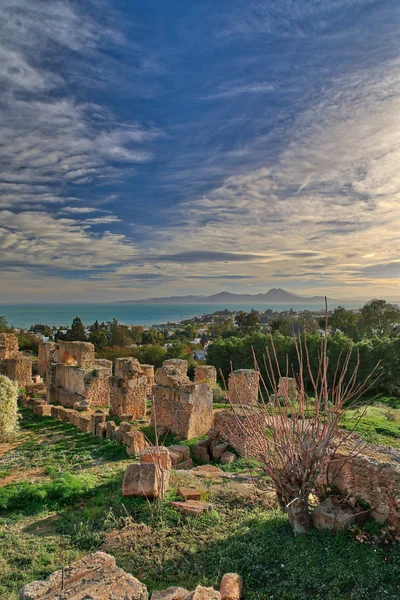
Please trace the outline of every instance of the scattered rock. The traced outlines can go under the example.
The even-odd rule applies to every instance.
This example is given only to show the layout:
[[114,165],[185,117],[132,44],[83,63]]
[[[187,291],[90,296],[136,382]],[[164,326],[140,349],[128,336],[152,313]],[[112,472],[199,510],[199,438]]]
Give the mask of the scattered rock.
[[218,467],[211,465],[201,465],[196,467],[191,471],[197,475],[204,477],[208,479],[212,479],[224,476],[225,475],[223,470]]
[[212,451],[213,457],[213,458],[217,460],[222,458],[221,457],[226,451],[228,447],[228,443],[218,443],[218,444],[214,446]]
[[350,507],[346,508],[342,508],[340,505],[336,505],[331,497],[329,497],[319,504],[312,513],[312,521],[315,528],[319,530],[327,530],[337,531],[345,529],[355,524],[356,520],[355,515],[356,511]]
[[19,595],[20,600],[84,600],[88,599],[101,600],[148,600],[147,587],[131,575],[116,566],[116,561],[111,555],[101,552],[88,555],[70,565],[62,570],[56,571],[45,580],[32,582],[21,589]]
[[123,496],[131,496],[158,497],[167,491],[169,483],[170,471],[162,468],[152,462],[139,464],[130,464],[126,470],[122,486],[122,492]]
[[194,458],[198,461],[204,462],[205,463],[209,463],[211,459],[208,451],[207,447],[202,446],[198,446],[197,443],[194,447]]
[[221,600],[241,600],[242,596],[243,586],[243,579],[239,574],[235,573],[228,573],[223,576],[221,583],[220,590]]
[[165,470],[171,470],[171,460],[169,452],[167,448],[163,446],[149,446],[143,450],[140,454],[140,464],[152,463],[160,467]]
[[209,512],[212,508],[211,504],[204,502],[192,500],[189,500],[185,502],[170,502],[170,505],[175,508],[185,516],[198,516],[205,512]]
[[221,464],[230,464],[236,461],[237,460],[237,456],[233,453],[229,451],[225,451],[222,455],[220,460]]
[[200,586],[197,586],[194,592],[193,592],[184,600],[221,600],[221,594],[213,588],[208,588]]
[[190,458],[190,448],[189,446],[181,445],[172,445],[168,447],[168,450],[173,452],[177,452],[181,454],[183,458],[183,460],[186,460]]
[[188,590],[180,587],[170,587],[163,591],[153,591],[150,600],[184,600],[189,594]]
[[179,487],[178,490],[179,495],[183,497],[186,500],[193,500],[200,501],[202,496],[207,492],[203,489],[193,488]]
[[193,466],[193,462],[191,458],[188,459],[176,465],[175,469],[178,470],[187,470],[192,468]]

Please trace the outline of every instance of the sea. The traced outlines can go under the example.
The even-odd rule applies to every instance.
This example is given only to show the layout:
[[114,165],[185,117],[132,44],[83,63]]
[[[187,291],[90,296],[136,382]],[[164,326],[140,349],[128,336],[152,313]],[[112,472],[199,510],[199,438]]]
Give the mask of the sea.
[[[270,309],[277,311],[283,311],[291,308],[295,311],[306,310],[316,311],[325,309],[323,305],[303,303],[294,305],[284,304],[234,303],[230,304],[202,303],[166,304],[93,303],[85,304],[0,304],[0,316],[5,316],[9,325],[18,328],[29,329],[32,324],[43,324],[51,326],[68,326],[76,316],[80,317],[85,325],[90,325],[95,321],[106,322],[116,318],[121,324],[150,326],[165,323],[176,323],[182,320],[226,309],[233,311],[242,310],[248,312],[253,308],[261,312]],[[360,303],[346,303],[346,308],[360,308]],[[330,309],[336,308],[337,304],[329,304]]]

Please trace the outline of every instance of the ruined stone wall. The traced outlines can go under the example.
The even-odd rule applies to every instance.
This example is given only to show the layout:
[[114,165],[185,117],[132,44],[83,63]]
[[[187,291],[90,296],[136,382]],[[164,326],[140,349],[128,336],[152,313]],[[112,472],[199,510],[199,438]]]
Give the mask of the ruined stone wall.
[[200,365],[195,368],[194,382],[199,383],[205,383],[212,389],[214,388],[217,382],[217,378],[216,367],[209,365]]
[[85,375],[85,396],[89,406],[108,406],[110,403],[112,366],[112,362],[107,360],[103,360],[100,367],[100,361],[96,361],[96,368]]
[[257,403],[259,387],[259,375],[254,369],[241,369],[233,371],[229,376],[228,383],[228,394],[230,402],[233,404],[245,405]]
[[46,375],[47,364],[50,362],[55,362],[54,358],[56,351],[56,342],[40,342],[38,350],[38,361],[37,368],[38,372],[42,377]]
[[145,364],[141,364],[140,366],[144,375],[145,375],[147,379],[148,387],[147,395],[150,396],[152,395],[152,391],[154,384],[154,367],[153,365]]
[[285,399],[292,403],[296,401],[299,395],[295,378],[285,377],[280,377],[278,387],[278,396]]
[[62,341],[57,344],[57,346],[54,358],[55,362],[57,362],[72,366],[77,366],[86,369],[94,368],[95,366],[94,345],[89,342],[74,342]]
[[116,359],[115,364],[115,376],[111,379],[110,400],[110,414],[119,416],[124,415],[130,415],[135,419],[144,417],[147,409],[148,379],[137,359],[130,357],[124,358]]
[[12,358],[17,354],[19,349],[18,344],[18,340],[14,333],[0,333],[0,361]]
[[6,365],[7,375],[10,379],[18,382],[20,386],[24,386],[32,383],[32,362],[31,357],[25,356],[21,353],[19,353],[12,358],[6,359]]
[[186,439],[190,439],[205,435],[212,425],[212,392],[206,383],[191,383],[187,375],[187,361],[172,359],[164,362],[162,367],[156,370],[152,415],[152,426],[164,427]]
[[400,532],[400,452],[391,450],[389,454],[383,447],[377,452],[374,447],[367,446],[360,455],[348,458],[345,451],[341,451],[335,458],[339,460],[330,464],[327,474],[326,482],[343,492],[362,500],[371,506],[371,516],[379,522],[394,526],[397,532]]
[[8,377],[12,380],[18,382],[21,387],[32,383],[32,362],[31,358],[22,354],[18,348],[18,338],[12,333],[0,333],[0,374],[6,375]]
[[214,420],[212,428],[217,433],[219,438],[229,443],[242,455],[246,457],[252,452],[249,446],[249,441],[244,433],[242,426],[238,422],[238,416],[246,429],[251,431],[253,426],[257,433],[260,429],[260,420],[264,418],[261,410],[240,411],[240,415],[236,415],[233,409],[226,409],[214,413]]

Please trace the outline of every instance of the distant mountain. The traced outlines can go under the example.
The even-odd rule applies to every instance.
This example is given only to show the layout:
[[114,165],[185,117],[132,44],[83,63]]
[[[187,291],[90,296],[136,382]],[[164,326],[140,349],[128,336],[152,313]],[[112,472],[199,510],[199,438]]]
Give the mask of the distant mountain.
[[[302,296],[297,294],[291,293],[279,288],[274,288],[265,293],[253,294],[237,294],[224,291],[210,296],[197,296],[193,295],[152,298],[124,301],[124,303],[139,304],[154,304],[213,303],[219,304],[242,303],[249,303],[296,304],[324,304],[324,296]],[[336,302],[329,298],[328,298],[328,302]]]

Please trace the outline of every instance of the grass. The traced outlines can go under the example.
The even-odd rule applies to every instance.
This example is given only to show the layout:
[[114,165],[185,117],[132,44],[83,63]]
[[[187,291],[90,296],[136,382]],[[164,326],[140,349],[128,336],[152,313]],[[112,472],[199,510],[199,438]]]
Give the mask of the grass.
[[400,448],[400,409],[394,408],[382,402],[363,408],[349,410],[344,419],[342,426],[347,430],[351,430],[355,427],[355,431],[361,435],[365,440],[371,443],[383,445],[388,445],[396,448]]
[[50,418],[41,418],[23,410],[20,446],[4,455],[0,463],[1,468],[23,478],[0,488],[0,498],[7,498],[7,508],[0,509],[0,599],[16,600],[20,586],[33,580],[42,578],[88,552],[101,548],[116,556],[117,563],[146,584],[150,591],[178,584],[191,590],[198,584],[217,587],[224,572],[238,571],[245,579],[245,600],[356,600],[399,599],[400,553],[391,545],[373,546],[357,542],[351,533],[335,534],[314,532],[303,538],[294,538],[286,517],[275,509],[271,494],[260,492],[240,481],[241,471],[246,469],[245,461],[239,460],[226,470],[236,471],[232,479],[216,482],[202,479],[200,485],[207,490],[206,496],[215,509],[201,518],[188,519],[181,517],[167,502],[176,498],[176,486],[193,483],[193,475],[183,472],[175,473],[160,514],[144,498],[123,498],[121,492],[122,477],[129,460],[123,447],[94,437]]

